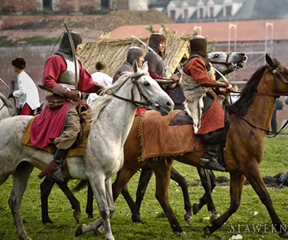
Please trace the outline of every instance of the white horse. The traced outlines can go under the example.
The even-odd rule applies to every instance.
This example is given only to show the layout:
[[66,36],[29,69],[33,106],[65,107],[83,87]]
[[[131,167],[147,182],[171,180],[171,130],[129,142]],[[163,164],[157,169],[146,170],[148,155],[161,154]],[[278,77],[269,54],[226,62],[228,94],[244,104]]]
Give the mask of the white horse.
[[16,115],[17,111],[16,107],[14,107],[12,103],[2,94],[0,92],[0,120]]
[[[119,171],[123,164],[124,158],[123,147],[133,122],[135,113],[137,106],[144,106],[157,110],[163,115],[169,114],[173,110],[174,104],[170,98],[149,75],[146,63],[140,70],[134,61],[133,68],[133,73],[125,73],[114,85],[106,87],[104,91],[107,95],[100,97],[93,105],[90,111],[91,121],[91,126],[87,144],[85,157],[68,157],[66,168],[63,172],[63,177],[89,180],[96,198],[101,218],[97,220],[94,224],[103,223],[105,229],[106,239],[112,240],[114,237],[111,230],[110,219],[115,209],[112,193],[112,188],[111,177]],[[11,209],[19,238],[27,240],[30,239],[26,232],[21,218],[20,209],[22,197],[27,185],[28,179],[34,167],[36,167],[41,170],[53,159],[53,155],[47,152],[22,145],[22,139],[28,124],[33,116],[17,116],[9,119],[3,119],[0,123],[0,130],[1,134],[0,145],[0,186],[12,173],[13,177],[13,186],[8,202]]]

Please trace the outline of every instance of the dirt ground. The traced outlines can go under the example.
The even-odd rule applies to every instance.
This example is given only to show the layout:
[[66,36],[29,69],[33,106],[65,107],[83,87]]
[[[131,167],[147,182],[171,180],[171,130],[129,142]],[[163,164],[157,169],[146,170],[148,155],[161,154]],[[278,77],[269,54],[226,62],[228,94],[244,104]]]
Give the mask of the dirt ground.
[[24,24],[9,26],[9,17],[2,20],[5,28],[0,31],[0,36],[5,36],[9,39],[15,40],[38,35],[48,37],[58,37],[64,29],[63,20],[67,24],[69,28],[79,32],[86,38],[93,38],[102,33],[110,32],[120,26],[127,25],[144,25],[174,23],[166,14],[160,12],[155,9],[151,9],[148,11],[140,11],[138,12],[125,10],[119,11],[113,11],[104,15],[85,15],[73,16],[69,15],[57,16],[41,16],[37,21],[31,22],[31,18],[28,17],[25,23],[25,16],[21,16],[22,23],[24,17]]

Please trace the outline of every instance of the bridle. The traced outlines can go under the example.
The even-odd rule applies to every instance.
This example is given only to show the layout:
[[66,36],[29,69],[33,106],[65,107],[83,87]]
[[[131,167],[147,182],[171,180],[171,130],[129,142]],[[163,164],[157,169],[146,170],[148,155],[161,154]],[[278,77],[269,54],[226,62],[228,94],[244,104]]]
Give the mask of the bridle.
[[[139,105],[145,107],[152,107],[154,105],[143,93],[139,85],[138,80],[142,77],[146,75],[145,73],[142,73],[136,76],[131,77],[132,84],[131,93],[131,99],[124,98],[115,94],[112,94],[112,96],[122,100],[130,102],[136,104],[134,105]],[[133,90],[133,89],[135,85],[140,95],[141,99],[144,98],[145,102],[141,101],[142,100],[138,101],[134,100],[134,97]],[[127,80],[129,78],[128,76]]]
[[[279,84],[277,80],[277,76],[283,83],[288,84],[288,82],[278,70],[280,63],[279,64],[278,60],[274,66],[266,65],[268,69],[271,73],[273,76],[275,83],[277,91],[276,93],[253,93],[253,95],[258,96],[269,96],[278,98],[281,96],[288,96],[288,93],[280,93],[279,90]],[[286,120],[286,121],[278,132],[274,132],[260,127],[256,126],[248,120],[246,119],[242,116],[241,119],[242,119],[248,123],[250,125],[266,132],[273,133],[274,135],[270,137],[268,136],[265,137],[271,138],[276,136],[286,128],[287,128],[288,124],[288,120]]]
[[[226,60],[225,62],[221,62],[210,60],[208,61],[213,64],[218,64],[225,65],[227,69],[225,71],[221,72],[223,76],[224,75],[225,75],[234,71],[234,70],[240,68],[237,65],[237,63],[229,62],[229,58],[232,53],[233,52],[226,52],[227,58],[226,56]],[[221,77],[218,72],[214,73],[218,76],[215,77]]]

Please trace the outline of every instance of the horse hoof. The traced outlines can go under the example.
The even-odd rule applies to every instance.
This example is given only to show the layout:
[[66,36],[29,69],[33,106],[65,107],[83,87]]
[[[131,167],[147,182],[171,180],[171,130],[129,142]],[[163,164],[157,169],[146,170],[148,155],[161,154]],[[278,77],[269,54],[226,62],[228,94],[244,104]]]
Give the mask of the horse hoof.
[[190,225],[192,224],[192,218],[191,214],[186,213],[184,216],[185,221]]
[[50,224],[55,223],[49,218],[45,219],[42,219],[42,223],[45,224]]
[[132,220],[133,222],[144,223],[141,221],[142,217],[140,214],[139,214],[135,215],[132,215]]
[[78,224],[81,216],[81,211],[74,211],[73,214],[74,217],[77,222]]
[[220,217],[220,214],[216,213],[218,212],[213,212],[210,218],[210,222],[212,222],[216,220]]
[[88,220],[89,218],[93,218],[94,217],[93,214],[88,214],[88,218],[87,216]]
[[185,231],[179,232],[178,231],[176,232],[175,230],[174,234],[178,236],[186,236],[186,232]]
[[75,235],[77,237],[83,234],[82,227],[82,223],[77,229]]
[[282,238],[288,238],[288,232],[284,232],[286,233],[281,233],[278,235]]
[[105,231],[104,226],[102,225],[94,231],[94,233],[97,237],[98,236],[102,235]]
[[208,235],[208,238],[211,234],[209,226],[206,226],[204,229],[204,237],[205,239]]
[[196,203],[194,203],[193,206],[193,214],[195,215],[199,212],[200,208],[199,210],[199,205]]

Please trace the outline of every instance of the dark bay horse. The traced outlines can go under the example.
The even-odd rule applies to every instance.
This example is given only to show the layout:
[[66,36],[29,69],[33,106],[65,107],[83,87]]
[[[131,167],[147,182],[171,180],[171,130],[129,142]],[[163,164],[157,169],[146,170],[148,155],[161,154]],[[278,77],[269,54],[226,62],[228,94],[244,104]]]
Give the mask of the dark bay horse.
[[[227,144],[224,153],[225,166],[230,175],[230,195],[231,199],[229,209],[216,220],[212,222],[212,226],[206,226],[204,230],[204,235],[208,236],[221,227],[240,206],[240,200],[245,178],[247,179],[267,209],[272,221],[273,225],[278,232],[280,237],[288,238],[288,234],[285,227],[279,218],[275,210],[260,173],[259,165],[263,158],[264,142],[265,132],[270,122],[272,115],[276,98],[282,95],[288,95],[288,68],[279,63],[276,59],[272,59],[266,54],[266,65],[258,69],[253,75],[242,90],[240,99],[234,104],[229,107],[230,121],[230,127],[227,138]],[[138,129],[140,122],[140,118],[136,117],[126,142],[124,150],[125,160],[124,164],[117,176],[116,180],[113,184],[113,196],[115,201],[122,190],[126,185],[131,177],[141,168],[148,167],[154,171],[156,179],[156,197],[164,211],[174,232],[180,234],[184,233],[170,206],[168,199],[168,190],[171,168],[174,159],[188,165],[200,167],[200,158],[203,154],[205,150],[188,153],[163,160],[154,161],[152,160],[138,161],[137,158],[141,156],[139,145]],[[165,153],[158,153],[161,155],[165,156]],[[155,136],[155,138],[161,138],[161,136]]]
[[[209,59],[216,71],[217,78],[221,77],[221,74],[227,74],[239,69],[243,69],[247,61],[247,57],[245,53],[237,52],[212,52],[208,54]],[[142,169],[136,196],[136,203],[129,193],[127,187],[123,189],[122,193],[130,208],[132,213],[132,220],[135,222],[141,222],[140,207],[147,187],[153,173],[152,169],[146,168]],[[193,213],[195,214],[208,202],[208,210],[212,213],[211,220],[217,219],[219,217],[212,199],[211,192],[216,185],[215,178],[216,178],[212,171],[198,168],[199,175],[205,190],[205,194],[200,200],[199,204],[197,203],[193,204]],[[191,225],[192,219],[191,211],[192,207],[188,191],[188,185],[184,177],[182,176],[172,167],[171,170],[171,179],[177,182],[181,187],[184,199],[184,208],[186,211],[184,218]],[[56,181],[49,176],[47,176],[41,184],[41,195],[42,217],[42,223],[52,222],[48,214],[48,197],[55,182]],[[77,222],[79,221],[81,215],[80,208],[80,204],[68,187],[66,181],[65,183],[57,182],[60,188],[65,194],[69,200],[74,210],[73,214]],[[168,94],[175,103],[175,109],[179,109],[184,110],[183,102],[184,100],[184,96],[180,86],[178,85]],[[91,191],[88,184],[88,194],[86,212],[88,214],[88,218],[93,217],[93,201]],[[76,190],[82,189],[80,185]]]

